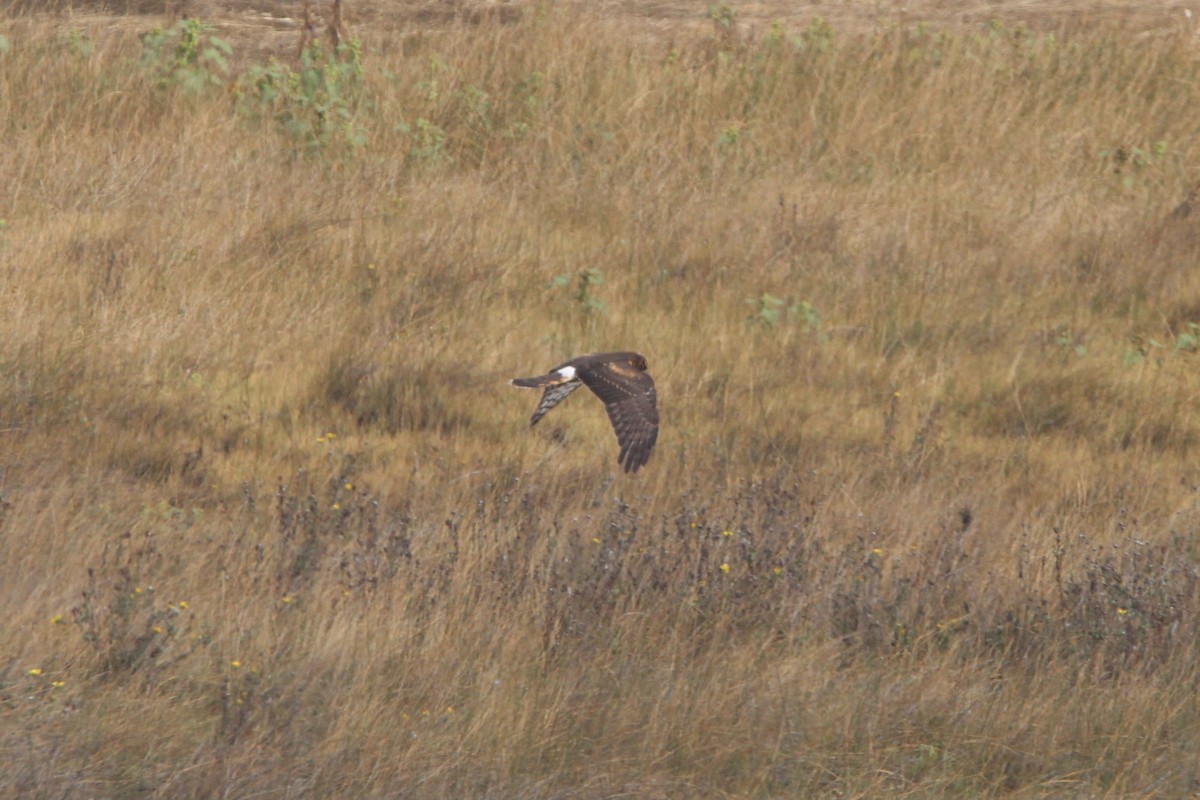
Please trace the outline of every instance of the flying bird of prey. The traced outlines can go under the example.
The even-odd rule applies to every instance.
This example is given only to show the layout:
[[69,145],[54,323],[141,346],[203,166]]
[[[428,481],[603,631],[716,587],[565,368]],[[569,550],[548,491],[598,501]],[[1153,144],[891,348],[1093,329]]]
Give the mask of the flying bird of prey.
[[643,356],[634,352],[585,354],[567,361],[544,375],[528,378],[512,379],[512,386],[544,389],[541,400],[531,418],[530,425],[534,425],[549,411],[582,385],[586,385],[604,404],[620,447],[618,462],[626,472],[635,472],[647,462],[657,439],[659,423],[654,382],[647,371],[647,362]]

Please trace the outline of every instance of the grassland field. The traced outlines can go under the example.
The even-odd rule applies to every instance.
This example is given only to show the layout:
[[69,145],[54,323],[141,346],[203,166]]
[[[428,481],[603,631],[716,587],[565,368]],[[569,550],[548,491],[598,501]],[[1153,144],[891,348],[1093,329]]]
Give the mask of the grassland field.
[[[1200,8],[1188,3],[1007,3],[395,2],[345,0],[338,28],[325,1],[304,12],[301,2],[13,3],[0,11],[0,797],[23,798],[1185,798],[1200,794]],[[585,351],[640,350],[656,382],[663,430],[648,466],[626,476],[601,403],[581,391],[530,430],[535,395],[507,385]]]

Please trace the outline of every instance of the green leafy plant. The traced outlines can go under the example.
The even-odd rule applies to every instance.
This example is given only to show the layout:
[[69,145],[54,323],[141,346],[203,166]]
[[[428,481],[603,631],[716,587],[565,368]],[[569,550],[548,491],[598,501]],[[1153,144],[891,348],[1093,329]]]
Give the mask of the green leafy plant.
[[[576,286],[573,298],[583,312],[587,314],[596,313],[603,313],[606,309],[606,303],[596,295],[596,288],[604,284],[605,280],[602,270],[594,268],[588,268],[580,271],[575,277]],[[562,288],[566,288],[572,285],[572,277],[570,273],[564,273],[552,278],[551,285]]]
[[1136,336],[1131,339],[1131,347],[1122,353],[1121,360],[1122,366],[1129,368],[1139,365],[1148,359],[1152,353],[1159,353],[1155,360],[1160,367],[1162,360],[1161,354],[1167,346],[1153,338],[1145,338]]
[[1124,145],[1108,150],[1104,150],[1099,153],[1099,159],[1111,165],[1113,174],[1120,177],[1122,186],[1126,189],[1132,189],[1139,175],[1152,167],[1170,153],[1170,145],[1164,140],[1159,140],[1146,147],[1131,145]]
[[443,82],[442,77],[450,71],[450,67],[444,60],[437,56],[431,56],[428,61],[428,77],[416,84],[416,88],[427,103],[434,105],[441,99]]
[[745,301],[752,309],[751,314],[747,319],[747,324],[765,329],[770,329],[775,327],[780,323],[782,307],[786,304],[783,300],[767,293],[755,298],[750,298]]
[[356,119],[363,95],[362,82],[361,45],[357,39],[330,51],[314,41],[301,55],[299,71],[273,60],[265,66],[259,65],[248,70],[241,84],[242,109],[251,114],[267,114],[274,118],[287,135],[308,150],[322,150],[334,145],[342,145],[353,151],[366,145],[366,131]]
[[1184,331],[1176,336],[1175,345],[1175,350],[1184,352],[1193,353],[1200,349],[1200,325],[1194,322],[1190,322],[1186,324]]
[[70,30],[67,42],[69,51],[75,56],[82,59],[89,57],[94,49],[93,42],[86,32],[78,30]]
[[789,316],[803,321],[809,330],[816,330],[820,328],[821,318],[819,313],[812,304],[803,300],[789,307]]
[[768,293],[764,293],[758,297],[746,299],[745,303],[751,307],[751,313],[746,320],[748,325],[764,330],[770,330],[787,321],[798,320],[803,322],[808,330],[819,330],[821,321],[820,314],[810,302],[802,300],[789,306],[786,301]]
[[810,24],[794,41],[795,46],[800,50],[820,53],[829,50],[833,47],[835,36],[834,30],[828,21],[821,17],[816,17]]
[[446,133],[440,126],[423,117],[419,117],[412,123],[401,122],[396,125],[396,130],[410,139],[410,145],[406,159],[410,165],[424,166],[446,163],[452,160],[446,149]]
[[1121,366],[1128,368],[1140,365],[1153,355],[1156,365],[1161,366],[1166,356],[1172,353],[1195,353],[1200,351],[1200,323],[1190,322],[1184,326],[1184,330],[1175,336],[1173,347],[1169,341],[1164,342],[1152,337],[1135,336],[1131,338],[1131,346],[1121,354]]
[[722,2],[714,5],[709,8],[709,16],[713,23],[715,28],[720,31],[729,31],[733,29],[736,23],[736,12],[734,8],[727,3]]
[[745,137],[750,136],[750,130],[744,122],[738,121],[734,121],[727,125],[719,134],[716,143],[719,151],[725,151],[736,150]]
[[1077,334],[1067,329],[1064,329],[1057,332],[1053,341],[1055,345],[1065,351],[1072,352],[1079,357],[1086,356],[1088,349]]
[[178,86],[189,91],[197,92],[206,88],[223,84],[229,72],[228,57],[232,55],[232,48],[226,41],[215,35],[216,28],[197,19],[186,19],[167,29],[157,28],[141,36],[143,49],[141,59],[142,65],[156,74],[159,88]]

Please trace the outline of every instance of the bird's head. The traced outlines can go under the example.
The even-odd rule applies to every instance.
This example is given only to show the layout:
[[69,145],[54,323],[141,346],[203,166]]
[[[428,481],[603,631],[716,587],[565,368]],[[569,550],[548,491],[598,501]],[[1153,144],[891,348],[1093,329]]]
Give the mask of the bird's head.
[[646,360],[641,354],[633,354],[630,360],[631,366],[637,370],[641,371],[645,371],[649,368]]

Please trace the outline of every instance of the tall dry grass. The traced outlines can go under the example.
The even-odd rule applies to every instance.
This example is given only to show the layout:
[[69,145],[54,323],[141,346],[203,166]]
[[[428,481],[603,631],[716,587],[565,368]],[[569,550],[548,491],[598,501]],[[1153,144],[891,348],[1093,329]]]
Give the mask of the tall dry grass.
[[[147,18],[10,16],[0,61],[0,580],[0,789],[9,797],[1183,797],[1200,786],[1197,353],[1200,343],[1200,218],[1175,209],[1197,179],[1200,63],[1191,30],[1145,35],[1081,24],[1053,35],[1012,26],[909,30],[643,28],[550,4],[408,31],[375,29],[325,119],[295,100],[258,101],[251,77],[268,55],[232,17],[213,33],[234,43],[228,74],[190,90],[165,58],[140,61]],[[622,347],[646,353],[659,388],[664,432],[648,468],[625,477],[599,403],[580,395],[530,432],[531,397],[505,383],[581,351]],[[296,126],[336,119],[317,144]]]

